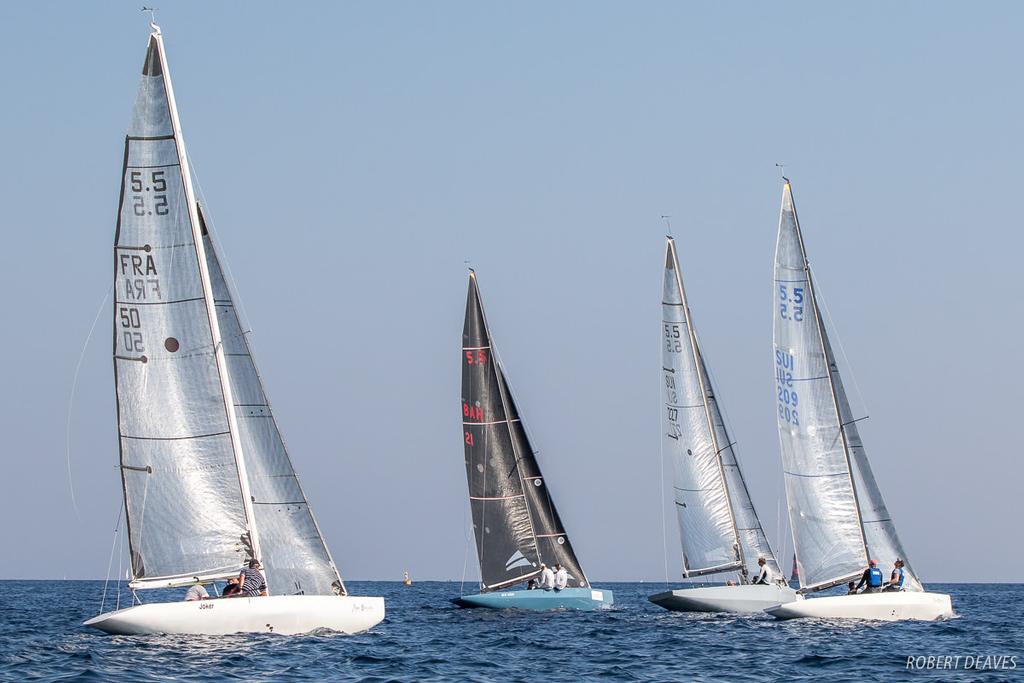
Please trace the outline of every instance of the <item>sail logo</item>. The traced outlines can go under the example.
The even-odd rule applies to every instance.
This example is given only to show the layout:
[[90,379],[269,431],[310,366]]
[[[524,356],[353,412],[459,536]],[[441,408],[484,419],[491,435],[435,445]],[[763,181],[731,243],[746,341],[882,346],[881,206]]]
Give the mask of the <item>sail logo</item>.
[[506,562],[506,570],[507,572],[518,567],[532,567],[533,563],[525,557],[521,551],[517,550]]

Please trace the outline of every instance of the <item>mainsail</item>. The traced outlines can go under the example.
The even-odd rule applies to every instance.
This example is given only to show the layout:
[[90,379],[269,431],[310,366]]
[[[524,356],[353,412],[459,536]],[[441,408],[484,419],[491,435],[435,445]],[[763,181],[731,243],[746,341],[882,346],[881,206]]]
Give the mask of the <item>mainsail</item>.
[[470,270],[462,349],[462,400],[463,436],[472,520],[481,572],[482,591],[492,590],[518,583],[538,574],[542,562],[550,566],[562,563],[570,577],[570,586],[584,587],[589,585],[558,515],[546,481],[542,475],[494,346],[486,320],[475,274]]
[[858,578],[872,558],[883,568],[890,567],[897,558],[905,562],[905,589],[923,590],[906,557],[867,460],[818,305],[789,180],[785,180],[775,260],[774,291],[774,349],[778,424],[790,517],[802,591],[817,590]]
[[720,410],[693,325],[684,287],[674,240],[670,236],[667,240],[663,293],[663,365],[666,430],[663,435],[664,447],[673,460],[675,502],[682,546],[684,576],[689,577],[738,570],[744,583],[751,571],[757,572],[757,559],[762,556],[775,576],[781,574],[753,505]]
[[264,562],[270,592],[324,594],[344,591],[293,471],[234,310],[232,299],[194,195],[160,31],[153,27],[126,142],[115,248],[114,356],[121,468],[128,525],[133,588],[143,588],[181,584],[233,575],[247,558],[258,557]]

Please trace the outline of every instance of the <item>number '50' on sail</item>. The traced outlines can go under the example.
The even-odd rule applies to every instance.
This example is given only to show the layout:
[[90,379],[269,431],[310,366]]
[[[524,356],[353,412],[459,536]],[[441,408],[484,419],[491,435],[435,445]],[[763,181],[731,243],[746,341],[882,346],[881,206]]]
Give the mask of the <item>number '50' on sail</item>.
[[[906,619],[930,620],[952,615],[950,595],[925,592],[907,557],[870,466],[858,428],[858,419],[852,412],[821,313],[789,180],[785,178],[775,257],[773,292],[775,403],[790,522],[799,574],[801,599],[766,610],[778,618],[813,617],[895,620]],[[864,593],[806,599],[802,596],[864,578]]]
[[[323,628],[346,632],[363,631],[384,619],[384,599],[348,596],[298,480],[261,381],[193,187],[161,33],[153,23],[124,149],[114,253],[113,347],[121,473],[129,539],[133,606],[98,616],[84,623],[113,634],[173,633],[210,634],[253,632],[301,633]],[[141,604],[145,589],[205,585],[214,588],[251,563],[261,563],[253,584],[265,583],[265,591],[249,591],[257,596]]]
[[770,606],[795,599],[795,592],[786,584],[756,512],[736,456],[735,445],[726,429],[718,398],[707,369],[685,291],[675,240],[667,237],[662,298],[662,377],[663,383],[662,446],[673,462],[673,492],[682,549],[683,575],[688,579],[732,575],[734,585],[715,585],[667,591],[650,596],[649,600],[670,610],[757,613]]
[[540,469],[499,357],[486,319],[475,272],[470,270],[460,362],[462,367],[462,435],[473,527],[481,575],[480,593],[455,598],[452,602],[463,607],[512,608],[536,610],[559,609],[591,610],[613,604],[613,591],[592,589],[564,529],[547,482]]

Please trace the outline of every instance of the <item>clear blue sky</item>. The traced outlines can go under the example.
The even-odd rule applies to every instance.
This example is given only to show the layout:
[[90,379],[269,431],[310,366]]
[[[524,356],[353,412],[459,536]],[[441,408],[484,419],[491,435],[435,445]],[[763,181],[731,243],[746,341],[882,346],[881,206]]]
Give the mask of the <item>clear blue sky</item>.
[[[159,12],[190,154],[252,330],[259,363],[302,480],[344,576],[351,578],[459,578],[466,555],[466,495],[459,415],[459,351],[468,258],[478,270],[491,324],[573,542],[593,581],[664,577],[659,441],[662,214],[672,214],[692,307],[756,502],[774,543],[782,484],[774,413],[771,344],[772,259],[781,190],[776,161],[787,163],[814,267],[862,397],[852,393],[869,456],[914,565],[925,580],[1019,580],[1022,374],[1020,194],[1024,97],[1019,86],[1024,8],[1019,3],[803,3],[401,2],[305,4],[163,1]],[[133,2],[0,4],[0,202],[5,240],[0,266],[6,325],[0,340],[4,472],[0,484],[0,577],[103,577],[120,500],[108,306],[84,357],[72,419],[72,464],[80,516],[71,507],[65,461],[65,421],[73,374],[83,342],[110,281],[122,145],[147,41],[147,20]],[[668,571],[679,576],[677,532],[669,516]]]

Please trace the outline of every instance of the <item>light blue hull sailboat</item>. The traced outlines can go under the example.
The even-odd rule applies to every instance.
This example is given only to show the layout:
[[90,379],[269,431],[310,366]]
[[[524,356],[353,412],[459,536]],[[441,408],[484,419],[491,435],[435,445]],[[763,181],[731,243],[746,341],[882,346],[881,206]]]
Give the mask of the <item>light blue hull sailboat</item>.
[[[543,475],[495,348],[486,320],[475,272],[470,271],[461,355],[463,440],[473,529],[480,566],[479,593],[452,599],[457,606],[472,608],[543,610],[593,610],[613,604],[612,591],[592,589],[558,514],[547,479]],[[560,573],[562,590],[525,589],[526,585],[543,577],[546,569]]]
[[464,596],[451,600],[457,605],[468,608],[521,609],[539,611],[561,609],[568,609],[585,611],[610,608],[614,604],[613,592],[609,590],[600,590],[588,588],[567,588],[559,591],[539,589],[529,590],[498,591]]

